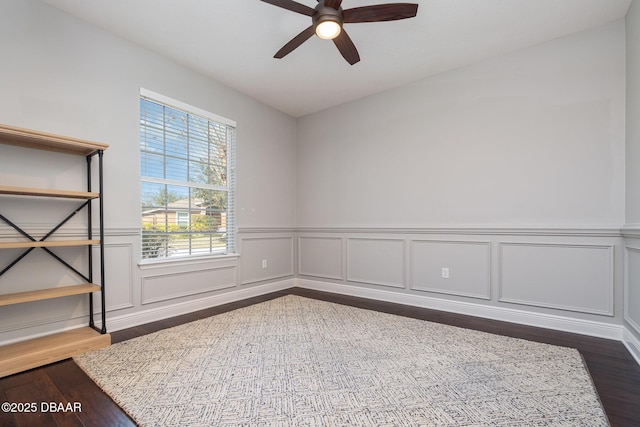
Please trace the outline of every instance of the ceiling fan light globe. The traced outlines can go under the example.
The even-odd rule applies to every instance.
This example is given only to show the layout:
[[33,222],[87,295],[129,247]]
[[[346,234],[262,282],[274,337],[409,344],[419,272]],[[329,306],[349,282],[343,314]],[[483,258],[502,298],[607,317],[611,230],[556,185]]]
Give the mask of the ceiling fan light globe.
[[317,36],[322,39],[329,40],[335,39],[339,35],[341,31],[341,27],[339,23],[335,21],[331,20],[324,20],[326,21],[319,22],[316,26],[315,31]]

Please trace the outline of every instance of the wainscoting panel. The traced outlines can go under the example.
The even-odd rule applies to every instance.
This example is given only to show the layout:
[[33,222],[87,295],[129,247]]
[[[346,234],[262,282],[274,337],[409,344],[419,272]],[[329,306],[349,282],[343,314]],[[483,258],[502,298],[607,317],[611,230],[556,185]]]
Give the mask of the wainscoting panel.
[[[412,240],[410,253],[411,265],[411,274],[410,283],[411,289],[432,292],[478,298],[488,300],[491,296],[491,247],[490,242],[456,241],[420,240]],[[448,268],[449,278],[443,278],[442,268]]]
[[401,239],[383,238],[352,238],[347,238],[347,281],[399,288],[405,288],[405,283],[404,267],[405,263],[405,241]]
[[294,272],[294,240],[293,236],[261,236],[259,237],[244,237],[240,238],[240,242],[241,284],[244,285],[257,282],[293,276]]
[[625,277],[624,318],[629,325],[634,329],[636,333],[640,334],[640,246],[631,246],[627,245],[625,248],[625,260],[626,272]]
[[515,243],[501,242],[499,248],[499,301],[520,304],[602,315],[613,316],[614,263],[613,259],[614,247],[609,245],[547,244],[533,243]]
[[343,267],[343,239],[339,237],[330,237],[300,236],[298,240],[298,272],[300,275],[339,280],[344,280]]
[[[107,312],[133,307],[133,279],[132,262],[133,256],[131,243],[122,243],[118,244],[105,244],[105,282],[106,306]],[[99,255],[99,248],[94,246],[93,250],[94,272],[94,282],[100,284]],[[99,307],[99,299],[96,293],[96,307]]]
[[141,304],[147,304],[169,300],[185,296],[197,294],[229,288],[236,286],[237,276],[237,269],[235,265],[225,265],[196,270],[188,272],[177,272],[159,273],[152,275],[148,275],[142,278],[142,297]]

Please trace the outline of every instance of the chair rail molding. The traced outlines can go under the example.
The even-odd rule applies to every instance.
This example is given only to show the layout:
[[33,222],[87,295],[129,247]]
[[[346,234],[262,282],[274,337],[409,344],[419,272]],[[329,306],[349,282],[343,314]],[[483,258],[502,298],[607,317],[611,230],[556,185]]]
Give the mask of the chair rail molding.
[[640,238],[640,224],[625,224],[621,229],[621,233],[623,237],[628,238]]
[[[582,226],[578,227],[566,226],[549,227],[537,226],[484,226],[480,225],[458,226],[441,225],[443,226],[409,226],[405,227],[371,226],[304,226],[298,227],[294,230],[301,233],[333,233],[356,234],[425,234],[448,235],[503,235],[526,236],[572,236],[595,237],[621,237],[621,226]],[[640,224],[637,230],[640,237]]]

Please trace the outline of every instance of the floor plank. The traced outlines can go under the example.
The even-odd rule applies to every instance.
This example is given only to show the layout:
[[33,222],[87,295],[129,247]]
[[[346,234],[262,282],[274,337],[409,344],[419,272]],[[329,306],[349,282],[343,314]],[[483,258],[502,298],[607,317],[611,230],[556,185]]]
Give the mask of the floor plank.
[[[84,425],[74,412],[58,411],[58,404],[63,404],[66,408],[67,400],[54,385],[44,369],[35,369],[24,374],[11,376],[3,387],[8,402],[18,405],[16,412],[13,412],[14,421],[16,425],[30,427],[49,426],[80,427]],[[33,393],[37,390],[38,399],[34,399]]]
[[[612,427],[640,427],[640,367],[622,344],[616,341],[462,315],[412,307],[392,303],[295,288],[249,299],[239,301],[112,333],[112,342],[116,343],[167,328],[218,314],[289,294],[312,298],[471,329],[551,344],[577,348],[583,355]],[[83,426],[110,427],[119,426],[128,427],[136,424],[98,387],[94,384],[71,359],[0,379],[0,401],[5,402],[68,402],[80,402],[83,411],[72,414],[61,414],[41,413],[33,417],[16,414],[0,413],[0,425],[9,427],[20,426]]]
[[128,427],[135,426],[134,422],[99,388],[95,384],[71,359],[45,367],[45,371],[66,399],[71,402],[79,402],[83,408],[78,414],[79,419],[87,426],[97,426],[102,425],[118,427]]
[[[17,422],[14,417],[10,412],[2,410],[0,413],[0,426],[9,427],[17,427]],[[2,387],[0,385],[0,403],[10,402]]]

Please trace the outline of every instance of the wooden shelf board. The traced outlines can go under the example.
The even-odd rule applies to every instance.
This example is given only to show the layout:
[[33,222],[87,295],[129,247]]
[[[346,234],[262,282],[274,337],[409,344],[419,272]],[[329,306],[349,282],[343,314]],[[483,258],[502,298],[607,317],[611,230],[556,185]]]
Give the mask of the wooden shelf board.
[[101,334],[88,326],[47,336],[0,347],[0,377],[11,375],[23,371],[55,362],[66,359],[85,352],[110,346],[111,342],[110,334]]
[[12,249],[29,248],[52,247],[68,247],[79,246],[96,245],[100,243],[100,240],[67,240],[63,241],[55,241],[31,242],[6,242],[0,243],[0,249]]
[[39,189],[23,187],[0,186],[0,194],[8,195],[27,196],[50,197],[60,198],[81,199],[85,200],[97,198],[99,197],[99,193],[95,192],[86,192],[62,190],[44,189]]
[[57,298],[74,295],[83,294],[100,291],[102,287],[89,283],[88,284],[84,284],[60,287],[31,291],[0,295],[0,306],[10,305],[34,301]]
[[0,143],[38,149],[65,153],[69,154],[88,155],[99,150],[106,150],[109,146],[106,144],[48,133],[26,129],[0,124]]

